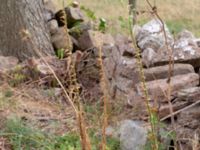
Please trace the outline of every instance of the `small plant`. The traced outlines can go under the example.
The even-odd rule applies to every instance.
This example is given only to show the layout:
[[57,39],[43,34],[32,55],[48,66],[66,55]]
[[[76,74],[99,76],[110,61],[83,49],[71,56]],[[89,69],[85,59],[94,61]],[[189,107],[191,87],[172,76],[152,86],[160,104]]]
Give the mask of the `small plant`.
[[104,32],[105,32],[107,25],[107,23],[105,19],[103,18],[101,18],[99,19],[100,23],[99,21],[99,26],[98,27],[99,31]]
[[123,29],[128,29],[129,27],[129,20],[121,16],[119,16],[118,20],[120,24],[120,27]]
[[[42,150],[82,150],[80,139],[78,134],[74,133],[69,133],[62,136],[55,135],[51,134],[48,134],[30,126],[26,124],[21,120],[18,118],[13,117],[6,122],[4,130],[1,130],[0,135],[2,137],[7,138],[12,147],[13,150],[22,150],[20,149],[29,150],[33,149]],[[119,141],[115,139],[111,138],[108,139],[108,144],[106,150],[119,150]],[[95,133],[96,132],[90,132],[90,135],[93,146],[92,145],[92,150],[99,150],[98,143],[100,139]]]
[[45,137],[41,132],[37,131],[36,130],[29,127],[25,126],[21,120],[16,118],[12,118],[6,122],[6,126],[5,130],[1,131],[0,135],[8,138],[11,145],[14,150],[18,150],[23,148],[24,149],[28,149],[33,148],[37,149],[44,146],[42,143],[45,143],[46,138]]
[[21,73],[16,73],[12,74],[13,77],[12,78],[9,82],[11,86],[15,86],[19,85],[19,84],[24,82],[26,80],[26,76]]
[[6,89],[4,96],[8,98],[13,96],[13,90],[12,92],[9,88],[7,91]]
[[27,80],[27,76],[23,73],[23,69],[22,66],[18,65],[20,66],[16,66],[13,71],[10,72],[10,75],[9,75],[11,79],[9,80],[9,84],[12,86],[16,86],[20,84],[21,83],[22,83]]
[[64,53],[65,53],[64,49],[58,49],[56,52],[56,54],[59,59],[63,59],[64,57]]

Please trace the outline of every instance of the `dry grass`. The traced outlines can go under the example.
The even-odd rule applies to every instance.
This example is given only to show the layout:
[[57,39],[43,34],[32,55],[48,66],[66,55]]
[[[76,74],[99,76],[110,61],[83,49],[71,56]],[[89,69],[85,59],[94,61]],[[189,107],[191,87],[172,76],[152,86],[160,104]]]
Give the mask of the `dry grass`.
[[[200,8],[200,1],[198,0],[189,0],[191,1],[185,0],[156,0],[156,5],[158,9],[160,15],[167,24],[172,31],[173,29],[176,33],[180,31],[184,28],[188,29],[194,33],[198,36],[200,36],[200,32],[197,31],[200,27]],[[128,0],[76,0],[79,1],[84,6],[89,8],[95,12],[96,16],[101,17],[103,17],[107,19],[109,23],[109,29],[111,33],[115,33],[122,32],[128,32],[127,29],[121,29],[120,25],[119,17],[121,16],[124,18],[128,18]],[[149,10],[149,6],[146,4],[145,0],[138,0],[138,5],[140,10]],[[139,23],[142,24],[152,17],[148,14],[144,14],[140,16],[139,17]],[[61,7],[62,4],[62,0],[57,0]],[[69,4],[72,0],[68,0]],[[152,3],[155,0],[151,0]]]

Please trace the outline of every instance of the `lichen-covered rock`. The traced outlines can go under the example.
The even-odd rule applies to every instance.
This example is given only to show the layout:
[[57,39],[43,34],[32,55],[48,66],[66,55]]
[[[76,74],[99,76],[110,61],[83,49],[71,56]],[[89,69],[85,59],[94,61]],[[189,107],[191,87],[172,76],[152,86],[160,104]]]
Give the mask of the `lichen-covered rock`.
[[[144,25],[142,27],[136,37],[136,39],[138,43],[138,45],[142,51],[146,50],[148,48],[152,48],[155,52],[159,52],[165,45],[165,38],[163,32],[163,26],[161,22],[157,19],[154,19]],[[164,27],[166,34],[167,41],[170,46],[173,42],[173,39],[171,34],[170,34],[169,30],[166,25],[165,23],[164,26]]]
[[[200,67],[200,49],[198,45],[198,41],[191,32],[185,30],[178,34],[178,38],[176,40],[173,44],[173,45],[169,43],[169,50],[168,52],[164,45],[164,47],[160,45],[162,45],[159,39],[154,39],[160,36],[153,37],[151,36],[148,40],[148,33],[145,38],[140,41],[138,41],[138,45],[143,49],[142,57],[143,63],[146,67],[157,66],[164,65],[169,63],[169,60],[170,50],[173,50],[172,57],[175,63],[188,63],[192,65],[196,68],[196,67]],[[149,42],[147,42],[144,40],[146,37]],[[146,44],[148,45],[146,46],[144,45]],[[152,44],[150,45],[149,46],[148,44]],[[149,48],[145,48],[145,47],[147,47]],[[152,49],[151,51],[149,50]],[[158,43],[159,41],[159,45]]]

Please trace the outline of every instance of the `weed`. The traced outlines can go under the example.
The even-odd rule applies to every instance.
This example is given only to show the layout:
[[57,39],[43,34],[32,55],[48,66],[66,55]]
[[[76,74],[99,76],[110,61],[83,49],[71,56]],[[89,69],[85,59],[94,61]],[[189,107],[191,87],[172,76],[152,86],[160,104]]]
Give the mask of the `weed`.
[[100,18],[99,21],[100,21],[99,24],[98,30],[102,32],[106,32],[105,31],[107,27],[107,23],[105,19],[104,18]]
[[12,109],[10,108],[15,108],[16,106],[17,105],[15,99],[14,101],[12,95],[13,97],[13,91],[9,90],[11,89],[6,89],[5,91],[1,89],[0,96],[0,109],[4,109],[7,108]]
[[15,86],[19,85],[19,84],[24,82],[27,78],[23,73],[23,69],[22,66],[16,66],[12,72],[10,74],[11,80],[10,78],[9,83],[11,86]]
[[5,130],[1,131],[0,135],[3,136],[7,137],[14,150],[27,149],[27,150],[32,148],[37,149],[44,146],[42,143],[45,143],[45,136],[41,133],[35,130],[24,125],[22,121],[16,118],[12,119],[11,119],[6,122],[6,126]]
[[120,27],[123,29],[128,29],[129,25],[129,20],[121,16],[119,16],[118,20],[120,24]]
[[[18,118],[14,117],[13,117],[8,120],[7,120],[5,125],[5,129],[1,130],[0,135],[0,136],[5,137],[9,140],[9,142],[11,145],[13,150],[22,150],[20,149],[27,150],[35,149],[42,150],[82,150],[79,135],[75,133],[69,133],[65,135],[62,136],[49,134],[43,132],[38,129],[32,127],[28,125]],[[110,138],[109,137],[108,142],[107,150],[118,150],[119,148],[119,141],[115,139]],[[96,132],[90,132],[90,137],[92,137],[93,150],[98,150],[98,143],[100,139],[99,138],[95,133]]]
[[56,54],[59,59],[63,59],[64,57],[65,50],[63,49],[58,49],[56,52]]
[[4,96],[8,98],[13,96],[13,90],[12,92],[9,88],[7,91],[6,89]]

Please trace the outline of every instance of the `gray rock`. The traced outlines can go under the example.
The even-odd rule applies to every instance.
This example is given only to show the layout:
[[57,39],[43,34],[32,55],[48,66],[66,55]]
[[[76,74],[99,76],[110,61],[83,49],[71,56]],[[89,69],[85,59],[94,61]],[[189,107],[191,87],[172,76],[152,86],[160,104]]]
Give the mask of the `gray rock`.
[[128,57],[132,57],[135,56],[135,49],[133,48],[133,44],[131,40],[129,38],[119,34],[115,37],[115,44],[118,48],[120,51],[122,56]]
[[121,123],[120,132],[120,145],[122,150],[141,150],[144,146],[146,144],[147,138],[147,130],[145,128],[144,129],[140,123],[130,120],[126,120]]
[[198,47],[200,47],[200,38],[196,39],[195,40],[195,41]]
[[195,37],[192,32],[191,32],[187,30],[184,30],[180,32],[177,36],[178,39],[184,39],[182,38],[187,39],[195,39]]
[[142,29],[142,27],[138,25],[134,25],[132,31],[133,29],[133,33],[136,38]]
[[137,60],[133,58],[122,57],[118,60],[118,64],[116,68],[116,74],[114,75],[121,77],[126,78],[126,79],[131,81],[133,85],[134,84],[138,83],[140,79],[137,65]]
[[84,17],[84,16],[79,7],[66,7],[65,9],[67,16],[67,20],[68,26],[69,28],[73,26],[74,24],[78,22],[79,24],[79,22],[83,22],[85,20]]
[[[174,50],[172,56],[175,63],[188,63],[192,65],[196,68],[196,67],[200,67],[200,49],[198,45],[198,41],[194,36],[193,34],[188,31],[183,31],[178,35],[178,39],[175,41],[173,45],[171,44],[169,44],[169,48]],[[147,58],[142,58],[147,62],[143,64],[146,66],[150,64],[150,66],[158,66],[166,64],[170,63],[169,62],[169,52],[165,50],[167,49],[164,47],[162,45],[158,51],[155,50],[155,46],[154,49],[155,53],[158,55],[154,56],[153,60],[149,61],[145,59]],[[153,45],[158,42],[156,41],[150,41],[154,44]]]
[[49,21],[47,24],[48,27],[51,35],[55,34],[57,31],[59,27],[58,28],[58,24],[57,20],[53,19],[54,20]]
[[[24,62],[25,66],[25,68],[30,68],[28,69],[36,70],[39,75],[43,77],[49,75],[53,75],[52,71],[51,70],[52,69],[55,73],[60,74],[64,71],[65,65],[66,64],[65,61],[67,60],[61,60],[56,57],[55,57],[47,56],[49,57],[45,57],[45,60],[48,64],[47,66],[46,63],[44,63],[43,59],[39,59],[31,58],[27,60]],[[50,69],[49,69],[48,65],[52,68]]]
[[[166,117],[167,116],[171,114],[170,109],[171,105],[167,104],[168,103],[164,103],[160,106],[159,111],[159,113],[158,114],[160,118]],[[185,101],[177,101],[173,103],[172,104],[173,112],[175,112],[179,110],[184,108],[189,105],[189,103]]]
[[69,31],[70,35],[74,37],[76,39],[77,39],[86,31],[94,29],[93,28],[93,26],[91,22],[82,22],[77,25],[69,29]]
[[[160,21],[156,19],[154,19],[152,20],[146,24],[142,26],[139,33],[137,34],[136,39],[138,41],[138,45],[141,49],[142,51],[148,48],[152,48],[155,52],[158,52],[165,44],[165,39],[162,31],[163,29],[162,25]],[[167,38],[167,42],[171,45],[173,41],[172,35],[170,33],[166,25],[164,23]]]
[[187,110],[188,111],[183,111],[180,115],[182,116],[180,117],[179,118],[179,123],[183,125],[194,129],[199,128],[200,128],[199,125],[200,121],[199,120],[200,114],[199,110],[199,106],[196,106],[192,108]]
[[153,63],[154,58],[158,57],[157,56],[157,54],[152,48],[149,48],[145,49],[142,53],[142,60],[143,64],[147,67],[151,66]]
[[10,56],[5,57],[7,56],[0,56],[0,72],[5,72],[11,70],[15,67],[16,67],[19,61],[16,57]]
[[55,50],[61,49],[65,49],[72,50],[72,44],[71,39],[68,33],[66,28],[65,27],[62,27],[58,28],[58,29],[56,33],[52,35],[51,40]]
[[94,48],[99,48],[103,46],[104,45],[109,45],[114,46],[114,40],[110,34],[102,34],[101,32],[89,30],[87,31],[86,31],[82,34],[78,40],[79,42],[80,47],[82,50]]
[[[199,83],[199,75],[195,73],[188,73],[190,74],[178,75],[171,78],[171,90],[174,92],[176,92],[180,90],[185,88],[194,87],[198,85]],[[152,100],[158,99],[156,100],[166,101],[166,95],[168,90],[168,86],[167,79],[159,79],[161,80],[157,80],[146,82],[147,88],[148,91]],[[142,84],[138,84],[136,85],[137,89],[137,92],[140,93],[141,96],[144,95],[142,87]]]
[[194,62],[193,63],[198,63],[196,64],[195,65],[195,67],[199,65],[200,65],[199,63],[196,62],[200,61],[200,49],[197,44],[194,36],[191,32],[187,31],[181,31],[183,32],[179,33],[178,40],[175,41],[174,46],[174,60],[177,61],[183,61],[188,63],[192,63],[193,60]]
[[[158,79],[164,79],[168,77],[168,75],[169,65],[163,65],[165,66],[151,67],[153,68],[144,69],[145,79],[146,81],[150,81]],[[173,67],[173,71],[172,69],[173,73],[172,76],[180,75],[189,73],[193,73],[195,72],[193,66],[189,64],[174,64]]]
[[119,90],[125,94],[126,93],[127,95],[128,92],[133,90],[134,89],[134,85],[132,80],[122,77],[118,76],[120,77],[117,77],[117,78],[113,80],[113,82],[117,88]]
[[[189,87],[191,88],[182,89],[176,93],[175,97],[176,97],[175,101],[172,104],[173,110],[174,112],[184,108],[193,103],[194,103],[199,100],[200,94],[200,87]],[[167,104],[166,104],[162,106],[161,106],[159,111],[159,115],[161,118],[166,116],[170,114],[170,113],[169,109],[171,107]],[[186,110],[185,110],[186,112],[188,111]]]
[[144,51],[148,48],[150,48],[157,52],[157,50],[158,52],[160,48],[164,45],[163,41],[160,41],[157,36],[153,37],[155,36],[148,36],[144,37],[140,42],[139,40],[138,45],[142,51]]
[[[194,148],[199,149],[198,145],[198,141],[200,133],[200,125],[199,127],[200,122],[199,117],[200,119],[200,110],[199,112],[200,107],[199,103],[195,105],[192,106],[194,107],[186,108],[185,106],[184,110],[180,111],[180,113],[175,117],[177,118],[176,121],[175,125],[176,127],[176,137],[181,140],[178,141],[181,143],[181,147],[185,150],[190,150]],[[173,129],[172,125],[168,124],[168,130],[172,130]],[[194,88],[192,88],[191,91],[196,91],[196,89]],[[193,140],[186,140],[184,139],[195,139]],[[200,98],[196,99],[196,102],[200,100],[198,99]],[[190,91],[189,88],[188,91]],[[192,104],[191,102],[190,105]],[[197,144],[194,144],[195,143]],[[195,145],[197,146],[194,146]]]
[[78,6],[80,5],[78,1],[73,1],[72,4],[72,6],[76,8],[76,7],[80,7]]
[[115,65],[115,61],[114,63],[113,59],[109,58],[105,58],[103,62],[104,64],[104,71],[106,76],[110,81],[114,75],[114,71],[116,66]]
[[178,92],[176,96],[177,96],[177,100],[180,101],[186,101],[190,103],[192,103],[198,100],[199,100],[200,94],[200,87],[190,87],[192,88],[183,89],[179,91]]
[[73,49],[78,50],[80,49],[80,47],[77,39],[76,39],[72,36],[70,34],[70,38],[71,40],[73,45]]

